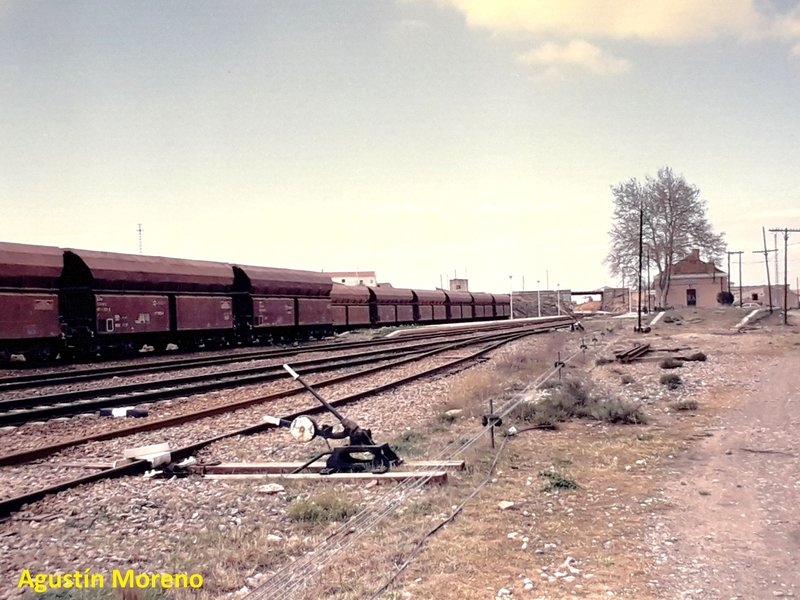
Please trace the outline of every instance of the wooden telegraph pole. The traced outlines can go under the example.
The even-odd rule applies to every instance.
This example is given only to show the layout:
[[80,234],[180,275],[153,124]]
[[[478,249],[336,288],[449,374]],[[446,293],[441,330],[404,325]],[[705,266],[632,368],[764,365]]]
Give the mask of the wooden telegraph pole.
[[[770,229],[770,232],[778,232],[782,231],[784,234],[785,247],[784,256],[784,319],[784,325],[788,325],[788,240],[790,232],[800,232],[800,229],[782,228],[784,229]],[[776,261],[777,259],[777,248],[776,250]]]
[[730,259],[731,255],[739,255],[739,285],[740,307],[743,305],[742,289],[742,285],[741,258],[743,251],[729,251],[725,253],[728,255],[728,292],[730,293],[731,286],[730,283]]
[[763,253],[764,255],[766,271],[768,288],[769,308],[771,314],[773,312],[773,308],[770,277],[769,270],[768,253],[775,250],[768,250],[766,243],[765,229],[766,228],[762,227],[762,233],[764,244],[764,250],[753,251],[753,253]]

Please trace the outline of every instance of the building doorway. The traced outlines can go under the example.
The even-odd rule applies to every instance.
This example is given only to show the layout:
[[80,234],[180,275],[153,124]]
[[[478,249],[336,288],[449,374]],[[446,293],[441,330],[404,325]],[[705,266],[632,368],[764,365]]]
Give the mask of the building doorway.
[[686,289],[686,298],[687,306],[696,306],[697,302],[696,289]]

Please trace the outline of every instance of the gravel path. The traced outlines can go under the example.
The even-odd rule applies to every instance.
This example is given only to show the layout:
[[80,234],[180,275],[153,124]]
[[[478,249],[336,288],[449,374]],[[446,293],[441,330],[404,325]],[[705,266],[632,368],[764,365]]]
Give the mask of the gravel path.
[[676,508],[655,523],[648,534],[652,555],[659,568],[652,584],[659,597],[694,599],[755,599],[799,596],[800,592],[800,572],[797,568],[800,546],[800,446],[796,433],[800,427],[800,371],[789,364],[800,365],[800,350],[795,347],[786,358],[768,357],[756,363],[752,354],[744,360],[731,363],[730,382],[740,384],[727,400],[730,410],[716,418],[708,437],[673,465],[674,480],[667,486],[666,495]]

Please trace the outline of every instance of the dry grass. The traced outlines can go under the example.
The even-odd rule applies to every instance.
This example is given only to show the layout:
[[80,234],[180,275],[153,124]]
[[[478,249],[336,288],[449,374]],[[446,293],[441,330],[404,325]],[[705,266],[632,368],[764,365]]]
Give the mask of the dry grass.
[[693,411],[698,410],[699,404],[697,400],[691,399],[683,399],[670,404],[670,406],[673,410],[680,411]]
[[500,399],[504,394],[504,382],[493,371],[484,370],[473,373],[466,373],[455,382],[450,388],[446,405],[444,410],[458,409],[463,410],[466,416],[476,416],[484,414],[488,411],[488,399]]
[[648,420],[639,406],[613,398],[606,398],[579,379],[570,378],[559,382],[555,381],[550,383],[541,398],[534,402],[522,403],[511,413],[512,417],[527,423],[541,426],[552,425],[574,419],[587,418],[610,423],[644,424]]
[[116,590],[108,588],[78,589],[71,589],[49,590],[42,593],[30,592],[21,597],[24,600],[165,600],[166,596],[161,590],[155,589],[132,589]]
[[[491,598],[502,586],[523,597],[523,576],[538,584],[534,596],[569,597],[574,585],[562,580],[547,584],[542,582],[539,569],[546,566],[551,574],[570,556],[576,559],[575,567],[581,571],[576,582],[582,586],[580,596],[598,597],[613,589],[618,596],[623,587],[631,594],[626,597],[652,598],[647,586],[640,528],[651,512],[667,506],[656,499],[656,485],[649,475],[659,466],[662,456],[674,450],[676,438],[660,435],[639,440],[635,429],[569,424],[561,432],[524,434],[512,440],[500,465],[497,482],[486,488],[474,502],[467,505],[464,515],[427,543],[425,554],[412,564],[392,593],[385,594],[382,599],[399,598],[404,590],[412,593],[413,597],[452,600],[464,598]],[[501,499],[515,502],[513,509],[502,511],[497,505]],[[642,502],[627,504],[627,498],[639,498]],[[580,436],[581,444],[573,443]]]
[[671,372],[670,374],[665,374],[660,377],[660,383],[667,386],[668,388],[672,390],[676,389],[681,386],[683,382],[680,376]]
[[679,360],[672,358],[666,358],[660,362],[660,367],[663,369],[674,369],[682,367],[683,363]]
[[[565,333],[557,333],[546,338],[539,349],[521,348],[510,348],[502,350],[493,361],[493,368],[471,369],[460,376],[451,386],[443,412],[453,409],[460,409],[467,418],[488,414],[490,398],[494,401],[496,407],[529,385],[544,371],[552,365],[568,338]],[[448,422],[454,419],[443,419]]]
[[342,522],[358,512],[358,507],[347,499],[331,491],[325,491],[319,494],[294,499],[287,509],[287,515],[291,520],[316,525],[337,522]]

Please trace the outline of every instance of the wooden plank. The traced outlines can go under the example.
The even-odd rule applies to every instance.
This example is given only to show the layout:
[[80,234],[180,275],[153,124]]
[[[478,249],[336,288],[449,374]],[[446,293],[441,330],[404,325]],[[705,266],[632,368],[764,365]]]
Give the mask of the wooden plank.
[[[291,473],[302,466],[303,462],[271,462],[269,463],[223,463],[211,465],[205,465],[199,464],[190,466],[188,470],[195,473],[206,474],[224,474]],[[465,470],[465,461],[406,461],[401,465],[403,469],[448,470]],[[305,472],[320,472],[326,465],[325,461],[317,461],[306,467]]]
[[65,462],[63,463],[45,463],[50,466],[61,468],[73,468],[96,469],[107,469],[115,467],[113,462]]
[[295,474],[287,473],[283,474],[275,473],[229,474],[204,474],[205,479],[228,481],[245,480],[266,480],[289,481],[293,480],[310,481],[357,482],[367,482],[375,480],[379,483],[405,481],[411,479],[427,479],[432,483],[446,483],[448,474],[444,471],[421,471],[413,472],[393,471],[380,474],[364,473],[337,473],[326,475],[315,473],[299,473]]

